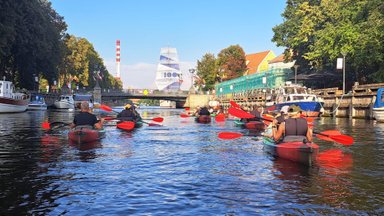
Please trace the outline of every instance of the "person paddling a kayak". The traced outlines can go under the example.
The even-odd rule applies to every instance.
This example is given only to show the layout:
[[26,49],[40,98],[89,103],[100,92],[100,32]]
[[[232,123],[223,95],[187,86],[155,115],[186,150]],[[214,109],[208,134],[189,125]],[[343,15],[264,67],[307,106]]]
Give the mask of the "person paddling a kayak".
[[288,110],[288,118],[278,126],[278,122],[275,118],[272,123],[272,131],[273,139],[277,142],[283,139],[283,142],[301,141],[305,140],[312,143],[312,129],[308,128],[308,123],[306,119],[300,117],[301,108],[295,105],[291,105]]
[[129,99],[124,109],[117,115],[117,119],[121,120],[122,121],[129,121],[138,122],[142,120],[141,116],[140,115],[136,110],[132,101],[130,100]]
[[246,119],[246,122],[256,121],[260,121],[261,123],[261,119],[259,119],[263,116],[261,116],[263,112],[263,108],[262,107],[254,106],[253,105],[253,110],[249,113],[255,116],[255,118]]
[[104,120],[102,117],[99,121],[97,118],[94,114],[92,114],[89,107],[89,103],[86,101],[82,101],[80,106],[81,110],[81,112],[75,116],[74,120],[73,121],[70,126],[71,128],[75,128],[77,126],[90,126],[95,128],[96,129],[102,129]]

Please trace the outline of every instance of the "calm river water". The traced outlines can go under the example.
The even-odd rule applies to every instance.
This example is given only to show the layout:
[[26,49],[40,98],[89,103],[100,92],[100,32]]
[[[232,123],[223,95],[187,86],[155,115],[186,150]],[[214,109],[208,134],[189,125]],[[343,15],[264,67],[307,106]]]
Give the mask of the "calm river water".
[[89,145],[77,146],[70,145],[67,139],[68,127],[53,134],[45,134],[40,125],[45,120],[71,122],[75,113],[50,111],[0,115],[0,206],[0,215],[133,215],[280,215],[284,214],[297,215],[332,214],[359,215],[384,214],[384,124],[378,124],[373,121],[325,118],[314,121],[317,131],[336,129],[355,138],[355,143],[350,147],[315,139],[320,146],[322,154],[332,153],[332,160],[309,168],[302,165],[279,159],[275,159],[263,151],[261,143],[248,136],[229,141],[217,139],[217,134],[222,131],[246,132],[233,126],[233,122],[202,124],[195,123],[192,118],[179,118],[180,113],[184,110],[168,109],[138,109],[144,117],[164,117],[163,127],[143,127],[131,133],[121,131],[112,126],[107,126],[107,137],[100,142]]

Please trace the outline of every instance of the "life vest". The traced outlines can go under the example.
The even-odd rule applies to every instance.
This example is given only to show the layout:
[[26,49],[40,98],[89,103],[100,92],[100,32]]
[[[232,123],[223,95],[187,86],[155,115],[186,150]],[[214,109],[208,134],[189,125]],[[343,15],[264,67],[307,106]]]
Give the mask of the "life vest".
[[308,129],[308,124],[306,119],[302,118],[289,118],[285,120],[285,133],[284,137],[283,142],[287,142],[302,141],[307,138],[306,137]]

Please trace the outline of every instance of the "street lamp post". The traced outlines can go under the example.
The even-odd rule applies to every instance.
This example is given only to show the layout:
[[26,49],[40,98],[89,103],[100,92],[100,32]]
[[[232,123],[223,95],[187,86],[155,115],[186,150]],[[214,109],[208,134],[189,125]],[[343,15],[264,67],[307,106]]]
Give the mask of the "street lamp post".
[[194,93],[194,85],[193,80],[194,74],[196,70],[194,69],[189,69],[189,71],[191,74],[191,83],[190,92],[193,93]]
[[[33,90],[38,92],[38,87],[39,89],[38,82],[38,76],[35,74],[33,74],[34,78],[33,86]],[[37,85],[37,90],[36,88]]]
[[341,54],[343,55],[343,96],[345,93],[345,76],[346,78],[345,73],[345,58],[347,54],[346,52],[342,52]]
[[293,66],[295,70],[295,84],[297,84],[297,70],[299,66],[300,65],[295,65]]

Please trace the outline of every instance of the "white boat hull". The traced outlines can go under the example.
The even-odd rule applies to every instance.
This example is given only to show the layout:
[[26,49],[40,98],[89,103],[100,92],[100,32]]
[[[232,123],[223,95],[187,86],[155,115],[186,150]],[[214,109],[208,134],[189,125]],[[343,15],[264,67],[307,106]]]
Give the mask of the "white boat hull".
[[56,101],[55,100],[54,105],[57,109],[72,109],[76,108],[74,106],[74,104],[72,104],[66,101]]
[[27,108],[27,110],[47,110],[47,105],[45,104],[29,104]]
[[3,80],[4,81],[0,81],[0,113],[9,113],[22,112],[26,111],[29,101],[29,96],[23,93],[15,92],[15,87],[12,82]]
[[376,120],[376,121],[380,122],[384,122],[384,107],[379,107],[381,108],[373,108],[373,113],[374,117]]
[[17,105],[4,103],[0,103],[0,113],[9,113],[22,112],[26,111],[27,107],[27,104],[21,105]]

